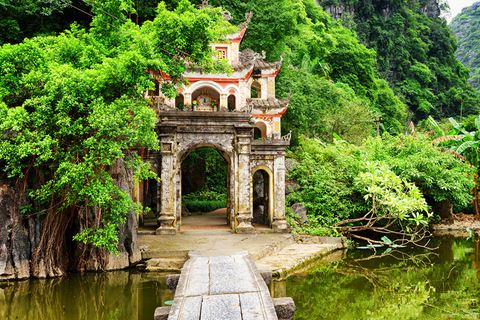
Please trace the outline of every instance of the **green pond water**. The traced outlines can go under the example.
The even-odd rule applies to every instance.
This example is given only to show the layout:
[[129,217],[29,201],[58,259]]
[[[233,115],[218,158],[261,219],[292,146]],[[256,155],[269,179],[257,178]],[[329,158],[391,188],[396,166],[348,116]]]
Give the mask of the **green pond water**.
[[[436,256],[423,251],[414,251],[407,248],[400,253],[391,252],[388,256],[378,253],[374,257],[369,250],[357,250],[344,253],[342,261],[313,263],[309,268],[286,279],[273,281],[269,287],[273,297],[291,296],[294,300],[297,308],[295,319],[471,319],[480,319],[480,271],[480,242],[445,237],[441,239]],[[100,319],[153,320],[154,309],[175,297],[166,286],[165,273],[151,273],[131,270],[102,273],[74,274],[59,279],[0,282],[0,319],[91,320]]]

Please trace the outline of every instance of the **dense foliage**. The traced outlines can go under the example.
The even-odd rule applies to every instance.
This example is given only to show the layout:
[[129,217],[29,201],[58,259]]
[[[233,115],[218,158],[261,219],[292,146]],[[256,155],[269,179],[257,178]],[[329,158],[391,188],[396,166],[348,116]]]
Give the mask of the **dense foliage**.
[[470,7],[464,8],[461,13],[454,18],[449,26],[457,38],[458,42],[458,49],[455,55],[461,63],[471,71],[469,82],[475,89],[478,95],[480,92],[480,30],[479,26],[480,22],[480,3],[476,2]]
[[[156,18],[140,27],[126,20],[125,14],[132,10],[132,2],[127,0],[104,1],[102,8],[94,9],[95,17],[89,32],[75,25],[62,35],[32,38],[16,45],[6,44],[0,50],[0,161],[4,162],[9,175],[26,178],[31,166],[42,168],[40,179],[46,182],[30,193],[35,205],[33,212],[43,208],[41,204],[48,204],[48,210],[37,212],[49,215],[44,227],[45,247],[35,251],[50,258],[60,259],[65,234],[75,214],[80,215],[85,208],[94,208],[95,219],[75,239],[116,252],[116,227],[125,220],[125,214],[132,209],[133,203],[126,193],[119,190],[109,173],[118,160],[129,154],[129,164],[136,170],[137,178],[146,178],[154,175],[130,149],[138,147],[158,148],[155,130],[156,115],[142,95],[143,90],[154,87],[152,79],[145,69],[164,70],[179,82],[185,69],[185,62],[179,60],[178,55],[214,67],[208,49],[208,44],[231,30],[223,20],[219,9],[197,10],[186,0],[181,1],[175,12],[168,11],[164,5],[158,6]],[[172,94],[172,83],[168,83],[163,89],[166,94]],[[189,41],[193,34],[196,42]],[[165,43],[175,44],[166,47]]]
[[439,17],[442,7],[446,5],[437,1],[418,0],[398,1],[393,0],[385,1],[374,0],[368,1],[343,1],[321,0],[320,5],[337,7],[341,4],[345,6],[347,12],[343,16],[344,23],[355,28],[362,42],[369,48],[373,48],[377,53],[377,64],[379,72],[394,90],[397,95],[401,96],[415,115],[415,119],[419,120],[431,115],[437,118],[459,115],[462,104],[464,114],[478,113],[478,99],[472,89],[467,83],[469,72],[456,58],[454,53],[457,48],[456,40],[451,34],[444,19]]
[[86,15],[71,7],[67,4],[72,4],[82,10],[89,11],[87,4],[81,0],[44,0],[32,1],[2,0],[0,3],[0,45],[7,43],[18,43],[23,41],[23,39],[41,35],[54,35],[68,28],[72,22],[76,22],[83,26],[87,26],[91,20],[90,16]]
[[[361,104],[363,108],[385,119],[385,129],[392,133],[402,132],[406,114],[406,106],[393,93],[385,81],[378,79],[375,62],[377,56],[374,50],[368,49],[360,43],[355,32],[346,28],[339,22],[335,21],[313,0],[284,0],[278,1],[258,0],[226,1],[210,0],[208,4],[214,7],[221,6],[230,11],[233,17],[232,24],[239,24],[245,21],[245,13],[253,10],[254,15],[243,41],[241,49],[249,47],[257,52],[266,51],[269,62],[279,60],[282,53],[286,54],[284,66],[292,65],[318,77],[324,77],[338,83],[342,83],[352,89],[354,94],[347,90],[343,100],[347,101],[352,99]],[[160,0],[132,1],[126,14],[132,21],[141,25],[146,24],[155,17],[155,8]],[[59,0],[52,1],[40,6],[56,9],[51,12],[51,17],[54,17],[65,26],[72,21],[65,18],[61,12],[72,9]],[[286,79],[282,83],[282,78],[291,76],[291,73],[282,73],[277,78],[278,97],[286,98],[290,89],[286,86],[292,79]],[[297,118],[291,116],[288,120],[296,135],[295,128],[305,120],[314,123],[318,118],[303,117]],[[308,107],[297,103],[309,98],[304,93],[293,91],[295,97],[290,105],[297,108]],[[358,114],[356,121],[372,120],[370,127],[374,127],[372,114]],[[178,7],[179,0],[166,0],[165,7],[172,10]],[[82,8],[88,11],[95,7],[94,2],[87,1]],[[21,19],[9,12],[6,17],[20,23]],[[59,30],[56,26],[46,23],[46,28],[50,30]],[[321,133],[322,125],[318,123],[319,128],[315,131],[328,137],[328,132]],[[201,4],[202,0],[192,0],[195,5]],[[319,111],[325,113],[329,108],[322,107]],[[79,6],[76,0],[71,0],[74,5]],[[111,22],[111,17],[106,17],[107,22]],[[345,115],[346,119],[351,118],[351,114]],[[328,90],[322,94],[328,97]],[[325,101],[330,105],[335,101]],[[83,25],[85,21],[78,21]],[[337,96],[343,94],[337,92]]]
[[[376,183],[364,183],[362,177],[363,173],[372,172],[372,166],[383,169],[381,174],[374,173],[379,177],[391,175],[390,181],[398,178],[407,183],[414,183],[419,189],[423,197],[431,204],[438,201],[447,200],[453,203],[456,210],[461,210],[470,204],[472,197],[469,190],[473,185],[474,170],[468,165],[448,154],[442,152],[434,146],[426,139],[409,136],[399,136],[395,137],[385,134],[381,137],[367,139],[361,146],[356,146],[343,142],[337,142],[333,144],[324,144],[316,139],[304,139],[294,155],[299,161],[292,175],[299,181],[299,187],[288,199],[289,203],[303,202],[311,216],[315,218],[323,226],[329,226],[343,220],[362,217],[373,208],[364,196],[370,192],[368,188]],[[386,185],[378,188],[395,190],[396,187]]]
[[332,83],[325,78],[321,78],[308,72],[307,70],[284,66],[279,73],[277,84],[277,94],[284,95],[287,90],[293,90],[288,111],[282,118],[282,131],[287,132],[292,131],[292,146],[298,145],[298,140],[301,135],[317,136],[324,141],[333,142],[335,133],[350,142],[359,144],[364,139],[372,134],[374,126],[372,120],[376,114],[370,111],[370,106],[368,102],[358,97],[348,85],[341,83]]

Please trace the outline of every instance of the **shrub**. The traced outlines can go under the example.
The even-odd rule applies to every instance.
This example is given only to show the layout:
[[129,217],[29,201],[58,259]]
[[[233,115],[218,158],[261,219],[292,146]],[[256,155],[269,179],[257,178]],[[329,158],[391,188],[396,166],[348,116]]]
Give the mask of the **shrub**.
[[340,221],[361,216],[373,208],[365,202],[366,189],[355,183],[355,179],[367,171],[367,163],[375,164],[389,170],[404,181],[415,184],[430,203],[445,200],[452,202],[455,211],[461,210],[471,203],[472,197],[470,190],[473,185],[473,179],[474,171],[471,166],[455,158],[451,155],[442,152],[425,139],[411,136],[400,136],[394,137],[384,133],[382,137],[368,139],[359,147],[340,141],[333,144],[324,144],[319,140],[302,138],[300,146],[295,152],[294,157],[299,160],[292,175],[299,183],[299,189],[292,193],[287,199],[290,204],[303,202],[309,213],[321,226],[330,226]]
[[186,207],[190,212],[209,212],[214,211],[218,209],[225,208],[227,207],[227,201],[197,201],[193,200],[195,201],[186,201],[181,204]]

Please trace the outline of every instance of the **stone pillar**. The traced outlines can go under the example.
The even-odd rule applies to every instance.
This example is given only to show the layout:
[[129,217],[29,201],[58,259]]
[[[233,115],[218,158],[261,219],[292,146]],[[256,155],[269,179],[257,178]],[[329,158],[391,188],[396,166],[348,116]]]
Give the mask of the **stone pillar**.
[[228,100],[227,102],[228,93],[224,92],[226,93],[221,93],[220,98],[220,108],[216,111],[228,111]]
[[236,233],[255,233],[255,230],[251,223],[252,219],[253,219],[251,203],[251,181],[252,177],[250,165],[251,141],[251,128],[242,128],[238,130],[237,141],[238,163],[237,171],[238,183],[238,211],[236,217],[239,223],[236,228]]
[[173,136],[161,137],[161,175],[160,173],[161,181],[161,198],[159,199],[160,207],[159,209],[160,215],[158,219],[159,229],[158,227],[155,234],[176,234],[174,210],[175,201],[174,200],[174,186],[172,174],[174,170],[175,161],[173,151]]
[[184,104],[187,105],[191,105],[191,93],[189,92],[185,92],[184,95]]
[[284,155],[280,155],[275,157],[274,164],[274,189],[275,205],[273,222],[272,226],[275,232],[284,233],[289,232],[289,228],[285,218],[285,166]]

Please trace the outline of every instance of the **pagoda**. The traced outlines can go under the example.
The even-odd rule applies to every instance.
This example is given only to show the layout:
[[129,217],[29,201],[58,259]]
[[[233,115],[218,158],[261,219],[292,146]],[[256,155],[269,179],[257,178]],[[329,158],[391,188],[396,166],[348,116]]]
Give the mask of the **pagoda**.
[[[290,141],[290,135],[281,137],[281,118],[288,108],[289,99],[279,100],[275,98],[275,78],[282,66],[283,56],[279,62],[265,62],[265,53],[259,54],[249,49],[239,51],[241,43],[253,15],[251,12],[245,15],[246,21],[236,27],[237,31],[226,36],[222,41],[210,44],[217,59],[226,59],[233,69],[232,74],[216,73],[207,73],[199,67],[190,65],[184,77],[189,83],[177,89],[178,94],[176,98],[170,99],[162,94],[159,90],[146,92],[145,97],[150,100],[158,115],[157,130],[160,142],[160,152],[153,161],[161,178],[158,188],[157,198],[158,224],[157,234],[174,234],[181,229],[181,187],[182,175],[181,164],[191,151],[199,147],[213,147],[224,157],[228,164],[227,184],[228,196],[226,223],[238,233],[252,233],[256,232],[252,224],[254,210],[259,202],[254,197],[252,178],[254,174],[261,174],[265,182],[264,194],[261,200],[263,220],[266,224],[277,232],[288,232],[288,227],[285,218],[285,151]],[[163,81],[169,81],[169,77],[161,72],[150,71],[159,88]],[[205,0],[200,8],[209,7]],[[224,16],[228,19],[231,15],[225,11]]]

